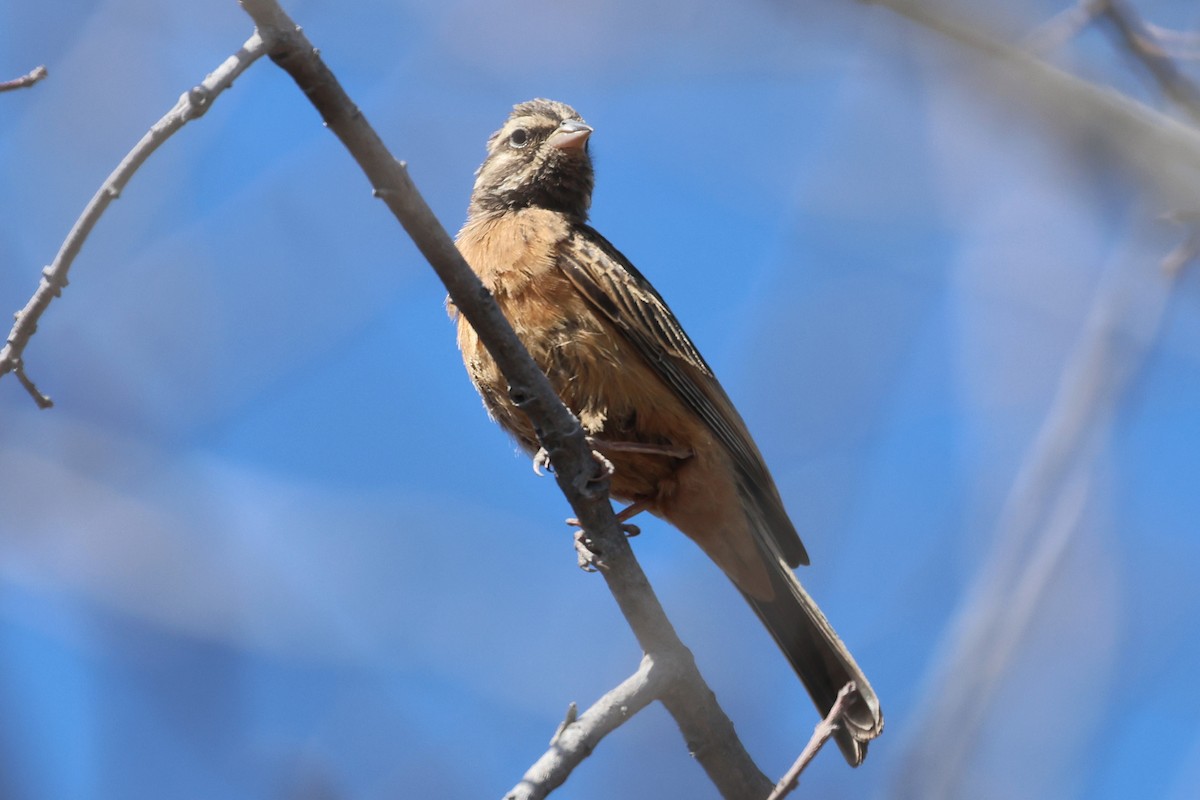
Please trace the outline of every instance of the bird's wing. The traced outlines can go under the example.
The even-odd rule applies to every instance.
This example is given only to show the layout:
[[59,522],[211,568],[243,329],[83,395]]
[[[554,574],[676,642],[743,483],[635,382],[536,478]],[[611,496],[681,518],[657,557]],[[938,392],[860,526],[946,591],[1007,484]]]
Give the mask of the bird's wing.
[[690,409],[702,418],[729,453],[740,476],[740,486],[759,513],[776,546],[789,565],[808,564],[808,556],[783,506],[761,455],[743,421],[710,368],[656,290],[619,250],[592,228],[580,225],[561,249],[558,262],[563,271],[584,296],[628,338],[650,366]]

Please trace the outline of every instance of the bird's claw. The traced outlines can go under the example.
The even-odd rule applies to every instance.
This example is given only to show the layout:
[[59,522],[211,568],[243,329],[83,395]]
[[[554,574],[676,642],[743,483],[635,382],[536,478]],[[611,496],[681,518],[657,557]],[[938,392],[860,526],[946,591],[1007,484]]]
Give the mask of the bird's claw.
[[615,472],[615,468],[610,460],[597,450],[593,449],[591,452],[592,457],[600,466],[603,472],[605,478],[611,477]]
[[[602,475],[598,476],[589,476],[586,480],[588,484],[596,483],[610,478],[615,472],[615,468],[609,459],[597,450],[592,450],[591,454],[594,461],[600,466]],[[534,473],[541,477],[546,473],[554,473],[554,468],[551,462],[549,452],[543,447],[539,447],[532,459],[532,466]]]
[[578,566],[585,572],[596,572],[606,569],[607,565],[600,556],[599,552],[594,549],[595,543],[589,538],[584,530],[580,529],[575,532],[574,539],[575,548],[577,553]]
[[591,450],[592,459],[599,465],[601,474],[589,476],[587,479],[588,484],[597,484],[607,480],[615,473],[615,468],[610,460],[597,450]]
[[[641,531],[640,527],[630,523],[622,522],[618,516],[618,528],[628,537],[632,537],[640,535]],[[576,518],[572,517],[564,521],[569,527],[580,529],[582,528],[580,521]]]

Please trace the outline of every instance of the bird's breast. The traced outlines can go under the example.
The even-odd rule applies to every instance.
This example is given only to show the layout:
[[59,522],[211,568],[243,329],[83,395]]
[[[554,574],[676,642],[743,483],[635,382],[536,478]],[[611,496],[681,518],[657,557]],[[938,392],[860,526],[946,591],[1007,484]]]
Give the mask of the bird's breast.
[[[569,226],[557,215],[544,211],[549,217],[527,213],[475,227],[469,222],[457,239],[461,252],[492,293],[517,334],[566,405],[578,416],[588,434],[607,441],[665,444],[693,437],[694,420],[621,332],[585,298],[558,265],[561,249],[571,242]],[[458,317],[458,338],[466,367],[490,414],[531,453],[539,446],[528,420],[510,401],[507,382],[465,318]],[[617,471],[612,488],[616,496],[631,498],[657,494],[677,465],[664,456],[612,455]]]

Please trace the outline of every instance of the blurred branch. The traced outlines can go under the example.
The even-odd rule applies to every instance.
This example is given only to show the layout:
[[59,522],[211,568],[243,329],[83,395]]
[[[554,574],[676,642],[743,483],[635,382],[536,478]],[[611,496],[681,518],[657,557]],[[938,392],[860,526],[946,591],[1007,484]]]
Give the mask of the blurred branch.
[[[962,796],[962,779],[988,708],[1060,568],[1069,545],[1080,529],[1090,483],[1086,457],[1110,428],[1113,412],[1149,353],[1164,318],[1168,298],[1183,264],[1195,258],[1199,244],[1194,227],[1186,240],[1163,259],[1163,271],[1149,274],[1134,263],[1123,275],[1120,263],[1110,268],[1100,286],[1087,325],[1064,370],[1051,407],[1014,480],[996,528],[993,545],[941,645],[941,655],[930,670],[911,749],[900,795],[932,800]],[[989,57],[1015,91],[1043,103],[1048,117],[1080,125],[1148,177],[1172,205],[1187,209],[1174,215],[1186,222],[1200,206],[1200,132],[1111,89],[1099,87],[1065,73],[1025,50],[1005,44],[965,21],[954,19],[943,9],[912,0],[876,1],[917,23]],[[1051,21],[1028,41],[1040,50],[1069,39],[1101,13],[1111,20],[1140,58],[1153,59],[1143,37],[1152,33],[1110,0],[1081,3]],[[1178,71],[1155,60],[1154,74],[1172,83]],[[1190,110],[1188,89],[1172,88]]]
[[1103,19],[1109,22],[1119,41],[1151,74],[1165,95],[1187,112],[1194,122],[1200,123],[1200,89],[1184,75],[1162,46],[1157,35],[1130,7],[1124,0],[1102,0],[1101,6]]
[[773,789],[767,800],[781,800],[797,788],[799,776],[820,750],[834,734],[838,728],[849,703],[849,699],[856,689],[856,684],[852,681],[840,690],[834,703],[827,714],[816,726],[809,742],[793,764]]
[[1178,31],[1162,27],[1149,22],[1145,22],[1146,27],[1154,34],[1163,52],[1178,60],[1200,60],[1200,33]]
[[5,92],[25,88],[29,88],[48,76],[48,69],[43,65],[37,67],[25,75],[17,78],[6,81],[0,81],[0,92]]
[[[1142,19],[1122,0],[1080,0],[1076,4],[1067,8],[1040,26],[1024,40],[1023,47],[1037,54],[1044,55],[1058,48],[1077,35],[1092,22],[1106,16],[1118,29],[1128,48],[1137,56],[1161,59],[1192,60],[1200,59],[1200,35],[1176,31],[1155,25]],[[1178,72],[1173,64],[1167,68]]]
[[906,763],[906,777],[901,795],[931,799],[962,797],[961,779],[983,725],[987,710],[1058,572],[1070,542],[1078,532],[1089,489],[1087,458],[1110,428],[1114,411],[1150,352],[1161,327],[1176,272],[1145,272],[1139,264],[1125,265],[1120,258],[1105,274],[1081,339],[1068,360],[1050,409],[1021,465],[998,520],[992,547],[941,645],[941,655],[930,670],[924,700],[916,705],[924,711],[914,728],[920,732]]
[[1039,55],[1045,55],[1057,49],[1081,33],[1100,13],[1105,0],[1081,0],[1075,4],[1065,9],[1035,29],[1022,43],[1024,48]]
[[39,320],[50,304],[68,284],[68,273],[88,236],[112,200],[117,198],[132,176],[158,147],[188,122],[203,115],[221,92],[230,87],[235,79],[266,51],[262,40],[256,34],[248,39],[238,52],[231,56],[199,84],[183,94],[173,108],[152,126],[103,183],[74,224],[51,265],[44,268],[39,286],[24,308],[16,313],[14,324],[0,353],[0,377],[12,371],[40,408],[50,408],[53,402],[26,376],[23,358],[24,349],[37,329]]
[[1183,268],[1200,256],[1200,214],[1196,213],[1185,214],[1176,212],[1164,216],[1167,220],[1187,227],[1186,237],[1169,253],[1163,258],[1161,266],[1169,278],[1176,278]]
[[644,652],[652,659],[656,669],[668,667],[673,679],[659,697],[678,724],[691,751],[725,798],[762,798],[770,789],[770,781],[757,769],[666,616],[617,523],[608,496],[607,485],[578,422],[561,401],[522,345],[493,299],[463,258],[416,188],[403,165],[392,156],[303,33],[274,0],[241,0],[241,5],[253,19],[273,61],[291,76],[369,178],[375,193],[388,206],[441,279],[459,311],[465,315],[508,380],[513,401],[528,415],[554,467],[557,483],[608,567],[601,573]]
[[882,6],[924,27],[989,58],[998,76],[1008,79],[1005,87],[1037,102],[1057,121],[1072,123],[1085,128],[1091,136],[1105,143],[1112,152],[1143,173],[1164,196],[1167,207],[1200,209],[1200,131],[1111,89],[1095,85],[1069,74],[1022,48],[1000,41],[977,25],[955,17],[953,13],[935,4],[916,0],[874,0],[874,4]]

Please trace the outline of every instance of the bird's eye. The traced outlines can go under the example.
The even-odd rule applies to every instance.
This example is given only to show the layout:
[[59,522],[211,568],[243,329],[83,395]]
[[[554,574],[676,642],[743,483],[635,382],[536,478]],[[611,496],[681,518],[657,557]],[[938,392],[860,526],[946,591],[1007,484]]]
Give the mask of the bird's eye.
[[523,148],[529,143],[529,135],[526,129],[522,128],[518,128],[510,134],[509,141],[510,145],[515,148]]

